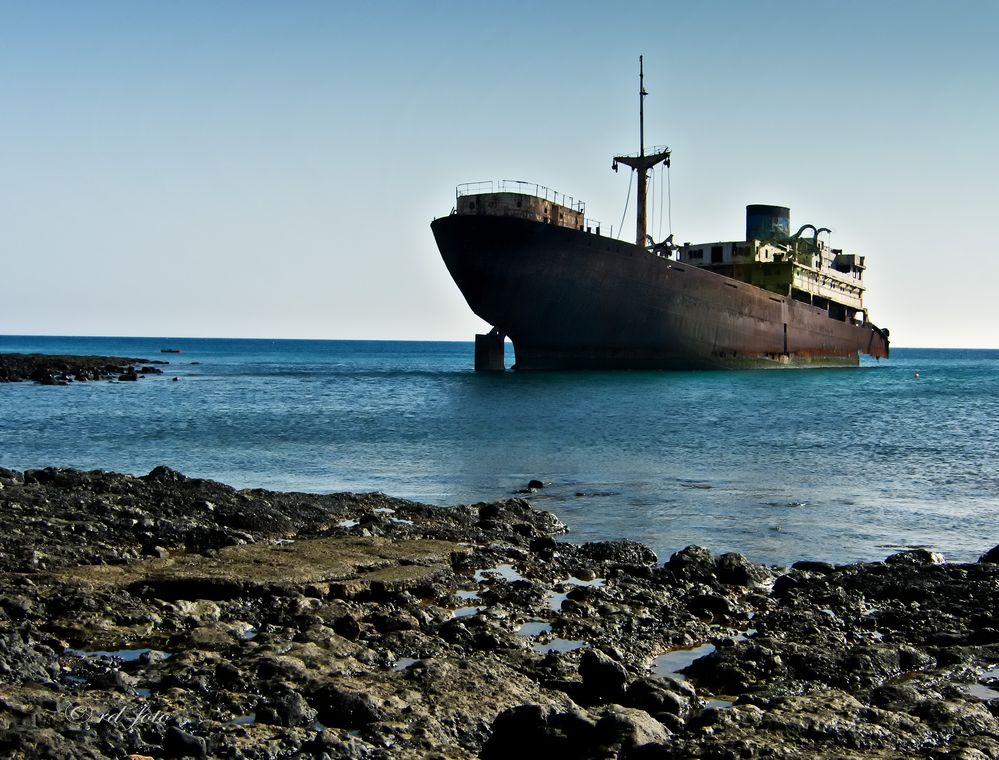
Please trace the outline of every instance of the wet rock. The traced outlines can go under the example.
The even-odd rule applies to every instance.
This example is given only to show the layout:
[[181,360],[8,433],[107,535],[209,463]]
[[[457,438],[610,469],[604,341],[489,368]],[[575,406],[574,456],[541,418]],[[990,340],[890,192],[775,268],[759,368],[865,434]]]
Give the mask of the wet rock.
[[261,531],[271,533],[284,533],[292,531],[292,522],[289,517],[265,505],[256,505],[256,509],[245,510],[245,502],[232,508],[228,508],[220,512],[215,518],[219,524],[240,531]]
[[354,758],[360,755],[355,741],[347,742],[342,741],[334,731],[321,730],[311,739],[302,743],[301,750],[306,757],[325,758]]
[[15,485],[20,482],[23,482],[23,477],[21,473],[17,471],[1,467],[0,468],[0,483],[5,483]]
[[609,702],[619,701],[623,697],[628,678],[627,670],[623,666],[601,651],[591,649],[584,652],[580,660],[579,671],[586,692],[594,701]]
[[323,686],[313,692],[309,701],[324,725],[349,729],[357,729],[383,719],[384,715],[383,711],[376,701],[370,694],[347,689],[332,683]]
[[801,560],[792,564],[792,569],[804,572],[819,573],[817,574],[827,575],[835,571],[836,567],[833,563],[808,560]]
[[912,714],[936,731],[959,736],[969,736],[982,735],[995,737],[999,735],[999,722],[984,704],[973,702],[946,701],[939,699],[926,699],[917,704]]
[[199,526],[187,531],[184,537],[184,543],[187,551],[202,553],[208,550],[219,549],[225,547],[246,544],[251,537],[244,533],[213,526]]
[[499,714],[493,722],[490,737],[485,743],[480,754],[481,760],[504,760],[530,753],[538,754],[558,751],[562,749],[560,737],[548,731],[547,712],[538,704],[526,704],[510,708]]
[[708,617],[723,616],[730,614],[732,610],[732,606],[728,599],[722,596],[714,594],[698,594],[687,600],[687,606],[690,611],[696,615]]
[[355,640],[360,636],[361,628],[359,621],[352,615],[347,614],[339,616],[333,621],[332,628],[334,632],[343,637],[350,640]]
[[602,715],[596,726],[597,741],[602,747],[628,750],[646,745],[663,743],[669,740],[670,731],[645,711],[614,704],[603,708]]
[[735,553],[727,553],[720,556],[715,563],[715,574],[720,582],[727,585],[747,587],[760,583],[767,579],[769,574],[763,566],[753,564],[743,555]]
[[999,564],[999,545],[997,545],[981,556],[978,561],[981,563],[986,563]]
[[885,560],[886,564],[893,565],[898,565],[902,564],[911,565],[938,565],[944,563],[944,558],[941,554],[923,549],[914,549],[900,552],[890,556]]
[[279,692],[258,705],[255,712],[257,722],[266,723],[288,727],[310,724],[316,719],[317,711],[313,709],[302,695],[295,691],[289,691]]
[[142,477],[143,480],[164,483],[172,483],[187,482],[189,478],[176,470],[164,465],[160,465],[153,468],[147,475]]
[[388,610],[377,612],[367,617],[366,622],[372,624],[379,633],[386,633],[419,629],[420,625],[418,620],[412,615],[407,612],[398,610]]
[[552,712],[536,704],[525,704],[507,709],[499,714],[492,723],[490,736],[486,741],[479,756],[483,760],[508,760],[512,758],[544,758],[561,757],[592,758],[597,734],[596,722],[579,711]]
[[214,673],[216,679],[219,684],[227,688],[233,688],[245,683],[247,679],[245,674],[234,664],[227,662],[221,662],[216,665]]
[[531,551],[538,554],[551,554],[558,548],[558,544],[551,536],[542,536],[532,540],[529,545]]
[[715,579],[715,558],[707,548],[691,545],[680,551],[673,554],[666,564],[666,568],[673,577],[679,580],[691,582],[711,580]]
[[198,758],[207,757],[207,745],[205,739],[182,730],[175,726],[171,726],[166,729],[163,740],[163,749],[166,756],[172,758],[193,757]]
[[664,681],[652,678],[640,678],[629,684],[625,701],[626,706],[643,710],[652,715],[664,713],[683,717],[690,711],[689,699],[670,689]]
[[619,541],[585,543],[579,549],[580,556],[586,558],[597,561],[626,565],[653,565],[658,562],[658,558],[652,550],[645,546],[632,541],[623,540]]
[[772,593],[776,598],[788,598],[792,596],[796,590],[805,586],[808,582],[808,572],[794,569],[789,572],[776,578],[774,582]]
[[911,712],[923,699],[918,690],[910,684],[900,683],[889,683],[873,689],[870,698],[871,704],[882,709],[898,712]]

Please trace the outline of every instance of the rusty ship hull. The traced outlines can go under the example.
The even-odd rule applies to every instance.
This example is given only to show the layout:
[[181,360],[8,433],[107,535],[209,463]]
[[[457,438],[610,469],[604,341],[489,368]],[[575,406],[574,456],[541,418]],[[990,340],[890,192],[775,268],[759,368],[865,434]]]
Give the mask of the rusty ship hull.
[[453,214],[433,221],[432,230],[446,266],[473,312],[512,340],[518,370],[605,369],[708,369],[712,368],[858,365],[861,352],[878,358],[888,356],[888,334],[870,323],[858,324],[831,318],[826,310],[711,271],[657,255],[640,246],[590,232],[521,218],[475,214]]

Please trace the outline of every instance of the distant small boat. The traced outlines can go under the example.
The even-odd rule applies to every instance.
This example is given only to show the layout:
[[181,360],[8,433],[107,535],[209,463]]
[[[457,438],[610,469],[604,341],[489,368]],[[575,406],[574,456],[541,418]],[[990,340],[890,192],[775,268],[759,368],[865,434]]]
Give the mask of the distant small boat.
[[181,349],[171,348],[163,348],[159,350],[162,353],[181,353]]

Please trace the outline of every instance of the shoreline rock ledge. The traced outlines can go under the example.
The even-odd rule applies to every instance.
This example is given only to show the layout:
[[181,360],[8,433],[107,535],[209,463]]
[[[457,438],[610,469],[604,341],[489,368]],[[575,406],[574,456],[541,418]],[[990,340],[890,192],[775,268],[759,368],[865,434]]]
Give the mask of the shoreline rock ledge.
[[75,381],[80,382],[102,380],[134,381],[148,374],[162,374],[162,370],[156,365],[166,365],[165,361],[123,357],[88,355],[61,355],[0,353],[0,383],[31,381],[44,385],[67,385]]
[[787,569],[754,564],[741,556],[687,546],[662,563],[649,548],[624,540],[576,545],[555,539],[567,529],[557,517],[519,500],[436,508],[375,493],[322,495],[241,490],[160,467],[142,477],[54,468],[0,472],[0,754],[6,757],[439,758],[882,758],[919,757],[969,760],[999,757],[999,546],[976,562],[956,564],[920,549],[847,566],[805,561]]

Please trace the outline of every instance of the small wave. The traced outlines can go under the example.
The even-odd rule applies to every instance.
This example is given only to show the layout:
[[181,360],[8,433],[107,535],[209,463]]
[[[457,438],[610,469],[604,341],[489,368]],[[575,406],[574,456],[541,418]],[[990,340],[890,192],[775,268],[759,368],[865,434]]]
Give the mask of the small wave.
[[677,482],[684,488],[708,490],[716,487],[712,484],[704,481],[696,481],[682,480],[682,479]]

